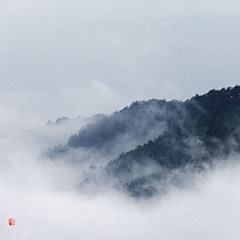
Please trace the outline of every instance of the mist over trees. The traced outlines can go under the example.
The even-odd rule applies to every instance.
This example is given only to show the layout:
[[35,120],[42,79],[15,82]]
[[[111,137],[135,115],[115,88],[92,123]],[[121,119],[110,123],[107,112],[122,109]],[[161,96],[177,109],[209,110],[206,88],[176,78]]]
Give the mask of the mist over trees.
[[53,157],[58,157],[69,152],[73,149],[88,149],[98,151],[109,160],[105,167],[91,166],[86,174],[86,178],[80,185],[79,189],[85,189],[94,182],[94,184],[100,184],[106,177],[113,186],[123,190],[135,197],[147,197],[166,192],[169,184],[179,186],[185,184],[186,180],[179,171],[184,172],[187,168],[191,168],[191,172],[204,170],[206,164],[211,164],[215,158],[226,158],[231,154],[240,152],[240,134],[239,130],[240,114],[240,86],[222,88],[221,90],[212,90],[205,94],[200,96],[198,95],[184,102],[159,100],[154,99],[147,101],[134,102],[129,106],[108,116],[105,116],[99,119],[94,123],[89,124],[84,127],[76,134],[71,136],[64,147],[60,146],[49,150],[48,154]]

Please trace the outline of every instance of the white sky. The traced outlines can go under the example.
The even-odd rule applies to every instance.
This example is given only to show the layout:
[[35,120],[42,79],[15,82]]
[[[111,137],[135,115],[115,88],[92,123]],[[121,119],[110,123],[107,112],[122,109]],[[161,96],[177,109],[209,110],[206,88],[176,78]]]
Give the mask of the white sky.
[[107,0],[89,1],[9,1],[1,0],[0,5],[0,29],[1,33],[0,44],[0,113],[2,117],[0,121],[0,135],[8,133],[12,131],[31,128],[62,116],[87,116],[97,113],[104,113],[108,114],[125,106],[136,100],[145,100],[153,98],[160,98],[184,100],[198,93],[203,93],[212,88],[219,88],[238,84],[240,70],[239,66],[240,36],[239,30],[240,24],[240,1],[230,0],[214,1],[179,1],[174,0],[162,1],[114,1]]

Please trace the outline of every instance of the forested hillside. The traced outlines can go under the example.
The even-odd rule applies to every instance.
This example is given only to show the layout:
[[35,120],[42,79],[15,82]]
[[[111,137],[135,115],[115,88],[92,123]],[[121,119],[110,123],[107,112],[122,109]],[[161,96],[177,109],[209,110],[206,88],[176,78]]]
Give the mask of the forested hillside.
[[173,123],[186,117],[186,110],[184,104],[178,101],[174,101],[168,102],[164,100],[160,100],[152,99],[153,100],[146,101],[134,102],[129,106],[108,116],[103,117],[94,123],[90,124],[83,128],[76,134],[70,137],[66,146],[55,148],[55,153],[61,152],[65,152],[72,148],[92,148],[96,149],[106,156],[118,156],[121,152],[130,150],[149,141],[157,138],[171,127]]
[[[102,172],[105,176],[109,176],[120,187],[128,191],[133,196],[151,196],[158,192],[165,191],[166,185],[164,182],[167,175],[171,180],[167,183],[176,184],[184,182],[172,173],[177,169],[183,169],[188,165],[195,169],[199,170],[204,168],[204,164],[210,163],[215,159],[220,157],[225,158],[232,153],[240,152],[240,133],[239,129],[240,117],[240,86],[218,90],[212,90],[201,96],[198,95],[184,102],[174,101],[157,100],[153,99],[148,101],[136,102],[118,112],[112,114],[101,119],[94,124],[90,124],[79,131],[79,133],[70,137],[67,145],[59,150],[55,150],[56,154],[60,152],[65,152],[72,148],[95,148],[102,152],[106,155],[114,149],[115,153],[118,151],[119,156],[108,163]],[[81,186],[86,184],[92,180],[88,178]]]

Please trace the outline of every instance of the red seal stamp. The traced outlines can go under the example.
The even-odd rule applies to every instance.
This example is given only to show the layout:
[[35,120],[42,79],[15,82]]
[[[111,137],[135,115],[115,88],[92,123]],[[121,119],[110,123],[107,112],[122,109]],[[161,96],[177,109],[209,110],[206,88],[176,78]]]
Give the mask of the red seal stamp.
[[15,225],[15,221],[16,222],[14,218],[10,218],[9,220],[8,218],[8,222],[9,226]]

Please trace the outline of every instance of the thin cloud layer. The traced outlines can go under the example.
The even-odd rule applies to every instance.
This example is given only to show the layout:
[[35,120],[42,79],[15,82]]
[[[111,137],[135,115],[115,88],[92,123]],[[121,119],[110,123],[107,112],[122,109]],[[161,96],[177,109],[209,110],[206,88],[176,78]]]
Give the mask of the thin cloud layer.
[[149,2],[144,0],[138,1],[133,0],[129,1],[116,1],[105,0],[99,1],[95,0],[87,1],[77,1],[75,0],[70,2],[62,1],[50,1],[52,2],[43,1],[39,2],[26,0],[21,2],[21,5],[17,0],[10,3],[6,2],[1,3],[3,16],[10,15],[20,17],[32,16],[34,13],[42,17],[46,16],[50,18],[53,14],[60,19],[63,16],[69,16],[72,18],[76,18],[87,21],[106,20],[154,20],[160,16],[163,17],[183,17],[195,15],[203,16],[207,17],[230,16],[238,15],[240,10],[236,7],[240,4],[234,1],[220,0],[222,1],[188,1],[184,0],[178,1],[174,0],[166,1],[165,0],[159,1],[154,0]]

